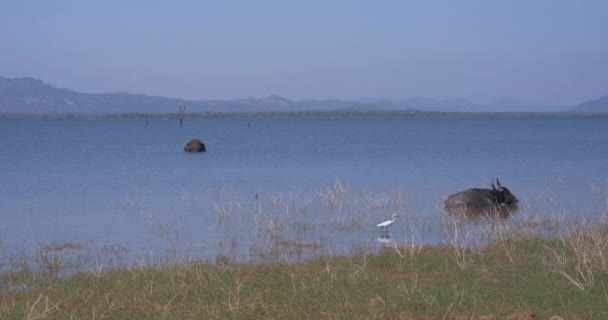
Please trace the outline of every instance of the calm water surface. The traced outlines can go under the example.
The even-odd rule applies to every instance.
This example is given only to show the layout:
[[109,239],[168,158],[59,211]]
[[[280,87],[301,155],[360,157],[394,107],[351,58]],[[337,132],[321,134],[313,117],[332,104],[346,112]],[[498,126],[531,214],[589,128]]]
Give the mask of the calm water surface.
[[[0,245],[4,251],[32,250],[49,243],[81,243],[89,247],[119,246],[132,255],[146,257],[166,255],[169,249],[193,257],[212,258],[221,253],[247,259],[268,253],[274,242],[301,255],[301,250],[318,251],[311,254],[344,253],[381,246],[375,225],[399,210],[403,218],[392,227],[391,238],[399,243],[415,234],[419,241],[432,244],[441,242],[440,230],[429,226],[440,220],[442,203],[447,195],[471,187],[488,187],[492,178],[497,177],[519,197],[523,209],[517,216],[558,214],[568,221],[598,214],[606,207],[608,156],[608,119],[488,119],[470,120],[436,119],[364,120],[188,120],[181,129],[176,120],[126,121],[0,121]],[[203,139],[208,151],[203,154],[189,154],[182,151],[184,143],[195,136]],[[421,232],[407,227],[408,217],[426,225]]]

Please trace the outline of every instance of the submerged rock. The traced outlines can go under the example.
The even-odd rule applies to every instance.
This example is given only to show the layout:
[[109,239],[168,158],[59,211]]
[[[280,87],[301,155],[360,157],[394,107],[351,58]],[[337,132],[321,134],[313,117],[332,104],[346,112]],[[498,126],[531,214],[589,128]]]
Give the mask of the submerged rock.
[[189,152],[205,152],[206,150],[204,143],[202,143],[200,139],[192,139],[185,145],[184,150],[184,151]]

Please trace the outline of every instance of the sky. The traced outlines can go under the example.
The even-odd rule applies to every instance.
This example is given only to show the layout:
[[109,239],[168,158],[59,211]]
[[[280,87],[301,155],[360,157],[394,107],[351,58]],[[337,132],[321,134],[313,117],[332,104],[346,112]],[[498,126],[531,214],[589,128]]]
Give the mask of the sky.
[[80,1],[55,0],[51,1],[0,1],[0,78],[34,77],[54,86],[90,93],[125,92],[189,99],[229,99],[265,96],[275,94],[294,100],[311,99],[348,99],[371,98],[405,99],[410,97],[463,98],[481,102],[510,97],[537,104],[571,105],[608,94],[608,1],[517,0],[441,1],[286,1]]

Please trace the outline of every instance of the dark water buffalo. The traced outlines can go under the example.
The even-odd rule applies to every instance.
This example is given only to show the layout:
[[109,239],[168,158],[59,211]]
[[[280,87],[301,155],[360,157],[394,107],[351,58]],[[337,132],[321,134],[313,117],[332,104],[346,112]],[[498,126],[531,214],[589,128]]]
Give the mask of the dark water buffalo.
[[184,151],[189,152],[205,152],[206,150],[204,143],[202,143],[200,139],[192,139],[185,145],[184,150]]
[[518,199],[505,187],[501,185],[498,179],[496,179],[498,189],[492,181],[492,189],[472,188],[449,196],[445,201],[445,209],[453,213],[473,214],[478,213],[482,214],[495,213],[503,215],[509,214],[517,209]]

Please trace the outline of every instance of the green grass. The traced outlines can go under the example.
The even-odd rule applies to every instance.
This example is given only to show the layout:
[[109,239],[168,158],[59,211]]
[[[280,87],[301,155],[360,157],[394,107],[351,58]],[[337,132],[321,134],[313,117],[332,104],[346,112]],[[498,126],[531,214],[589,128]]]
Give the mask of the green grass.
[[361,255],[350,257],[327,257],[304,262],[287,264],[230,264],[229,260],[219,259],[217,264],[196,262],[147,268],[120,268],[102,273],[80,273],[64,278],[24,271],[4,274],[0,286],[0,319],[345,319],[525,319],[533,315],[538,319],[548,319],[556,314],[565,319],[608,319],[608,278],[603,251],[606,247],[606,230],[601,230],[599,240],[590,232],[584,233],[578,241],[572,238],[557,240],[523,239],[501,241],[467,254],[465,266],[459,265],[455,257],[459,250],[469,250],[450,247],[393,248],[376,255]]

